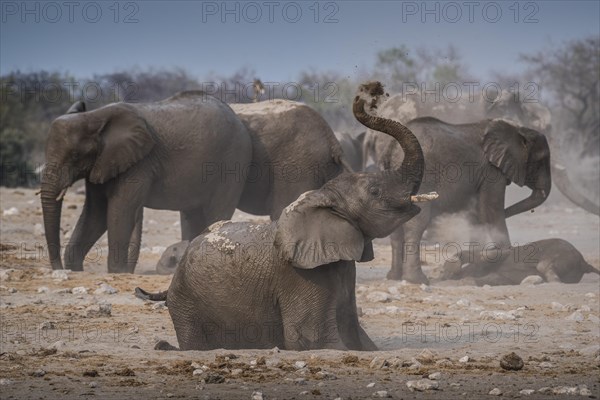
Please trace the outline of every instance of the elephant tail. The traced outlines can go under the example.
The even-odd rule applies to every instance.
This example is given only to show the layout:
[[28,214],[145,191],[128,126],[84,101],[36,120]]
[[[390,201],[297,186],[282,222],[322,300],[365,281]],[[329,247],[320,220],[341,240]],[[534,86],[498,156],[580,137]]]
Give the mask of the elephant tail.
[[584,273],[595,273],[600,275],[600,270],[599,270],[584,260],[583,263],[583,267]]
[[156,301],[165,301],[167,300],[167,296],[168,290],[157,293],[151,293],[144,290],[136,286],[135,291],[135,296],[143,300]]

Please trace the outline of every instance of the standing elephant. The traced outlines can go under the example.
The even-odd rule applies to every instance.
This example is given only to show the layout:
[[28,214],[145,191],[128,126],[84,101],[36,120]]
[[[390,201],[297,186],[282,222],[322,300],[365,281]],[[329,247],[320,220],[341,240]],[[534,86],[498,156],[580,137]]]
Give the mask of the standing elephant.
[[[333,132],[327,123],[317,111],[301,103],[287,100],[277,99],[247,104],[230,104],[232,108],[248,130],[252,144],[252,160],[250,165],[241,172],[246,182],[237,207],[245,212],[257,215],[269,215],[272,221],[278,219],[282,210],[304,192],[319,188],[326,182],[349,168],[342,160],[342,149]],[[188,243],[185,239],[168,247],[157,264],[156,270],[160,275],[173,273]]]
[[420,212],[414,203],[423,197],[417,196],[424,168],[423,152],[416,138],[406,127],[397,122],[370,115],[377,107],[377,100],[383,93],[382,84],[373,82],[361,86],[353,104],[354,115],[364,125],[387,134],[399,143],[407,155],[399,169],[372,173],[344,173],[326,183],[319,189],[307,192],[286,208],[278,221],[263,225],[227,222],[217,223],[191,243],[176,271],[167,293],[157,295],[135,290],[141,297],[151,299],[166,298],[181,350],[202,350],[220,348],[269,348],[276,346],[290,350],[303,350],[320,348],[373,350],[377,348],[359,325],[355,297],[355,262],[373,259],[372,239],[386,236],[395,228]]
[[341,146],[343,151],[343,156],[354,172],[365,171],[363,164],[363,148],[366,131],[364,131],[359,134],[354,136],[347,132],[334,132]]
[[[445,213],[470,212],[474,223],[483,228],[488,240],[502,246],[510,244],[505,218],[530,210],[540,205],[548,197],[551,187],[550,152],[545,136],[534,130],[515,125],[502,119],[492,119],[466,124],[452,124],[430,117],[413,118],[407,125],[421,143],[428,167],[423,182],[424,189],[438,191],[440,198],[434,203],[425,205],[419,216],[392,233],[392,268],[387,275],[388,279],[402,279],[415,283],[423,283],[428,281],[421,269],[420,258],[420,241],[425,230],[438,215]],[[402,149],[385,137],[376,137],[372,145],[380,169],[398,168],[404,157]],[[531,188],[533,193],[527,198],[505,209],[505,189],[510,182]],[[396,94],[383,104],[380,116],[396,120],[398,111],[405,104],[402,96]]]
[[245,125],[252,140],[252,166],[246,173],[246,183],[237,207],[242,211],[257,215],[269,215],[273,221],[278,218],[282,210],[304,192],[319,188],[326,182],[344,171],[342,160],[342,149],[331,128],[318,112],[302,103],[287,100],[277,99],[247,104],[230,104],[233,110]]
[[247,130],[228,105],[202,92],[193,91],[180,93],[160,102],[135,104],[115,103],[87,112],[83,102],[75,103],[68,112],[51,123],[46,148],[46,166],[41,185],[41,198],[48,251],[53,269],[63,269],[60,253],[60,222],[62,199],[69,186],[79,179],[85,179],[86,197],[82,213],[65,251],[65,267],[74,270],[82,270],[84,257],[104,232],[108,230],[108,272],[133,272],[139,253],[143,207],[180,211],[182,238],[190,241],[213,222],[231,217],[244,187],[244,181],[238,176],[232,176],[223,171],[215,171],[213,167],[229,168],[236,165],[247,166],[251,159],[251,143]]

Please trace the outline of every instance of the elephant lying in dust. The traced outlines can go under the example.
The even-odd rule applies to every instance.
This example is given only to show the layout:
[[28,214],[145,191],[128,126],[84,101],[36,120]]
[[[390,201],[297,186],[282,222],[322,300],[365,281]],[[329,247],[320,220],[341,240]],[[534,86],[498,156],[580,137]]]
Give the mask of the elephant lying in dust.
[[547,282],[578,283],[585,273],[595,273],[600,274],[598,270],[586,262],[580,252],[570,243],[562,239],[555,238],[537,241],[521,246],[501,250],[497,249],[489,251],[486,255],[478,254],[473,254],[467,251],[463,251],[457,255],[455,259],[446,261],[443,267],[441,278],[453,280],[467,278],[473,278],[477,286],[490,285],[518,285],[526,276],[537,275],[541,277]]
[[192,241],[176,270],[167,293],[151,294],[136,288],[137,296],[151,300],[166,299],[181,350],[194,350],[280,347],[289,350],[302,350],[322,348],[363,350],[377,349],[359,324],[355,299],[356,261],[367,261],[373,259],[372,239],[386,236],[397,227],[419,213],[420,209],[415,203],[436,197],[417,195],[424,170],[424,157],[419,143],[411,131],[401,124],[369,114],[377,109],[377,99],[383,95],[383,86],[378,82],[361,85],[353,104],[354,116],[364,125],[392,136],[403,148],[406,155],[400,169],[367,173],[344,173],[326,183],[320,188],[305,193],[283,210],[278,221],[260,225],[244,222],[221,221],[212,225],[209,230]]

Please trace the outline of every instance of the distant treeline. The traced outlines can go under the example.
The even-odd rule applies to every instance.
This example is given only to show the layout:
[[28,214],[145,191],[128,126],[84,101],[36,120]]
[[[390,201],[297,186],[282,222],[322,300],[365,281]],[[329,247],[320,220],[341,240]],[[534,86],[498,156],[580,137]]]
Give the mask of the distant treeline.
[[[186,70],[137,69],[78,78],[65,72],[51,72],[43,70],[32,72],[14,71],[0,77],[0,160],[1,166],[0,185],[9,187],[22,186],[35,186],[38,180],[34,170],[44,162],[44,146],[49,123],[62,114],[77,100],[85,100],[88,111],[116,101],[139,102],[161,100],[183,90],[203,90],[229,103],[254,101],[254,78],[260,78],[265,88],[259,100],[282,98],[307,103],[321,113],[334,130],[357,133],[361,127],[352,118],[350,104],[358,83],[371,79],[378,79],[387,84],[386,89],[392,94],[407,90],[407,82],[420,89],[478,81],[470,72],[453,46],[440,50],[419,49],[412,51],[402,45],[378,53],[373,70],[367,71],[357,70],[353,76],[345,76],[336,71],[322,71],[315,68],[301,73],[295,82],[275,82],[267,76],[258,76],[254,70],[245,67],[230,76],[209,75],[201,78],[192,77]],[[563,46],[550,48],[535,54],[520,57],[529,67],[519,76],[506,76],[500,73],[495,73],[495,80],[502,87],[514,87],[514,82],[535,82],[542,91],[546,104],[551,108],[553,116],[553,131],[581,156],[598,156],[600,152],[600,80],[599,41],[597,36],[565,43]]]

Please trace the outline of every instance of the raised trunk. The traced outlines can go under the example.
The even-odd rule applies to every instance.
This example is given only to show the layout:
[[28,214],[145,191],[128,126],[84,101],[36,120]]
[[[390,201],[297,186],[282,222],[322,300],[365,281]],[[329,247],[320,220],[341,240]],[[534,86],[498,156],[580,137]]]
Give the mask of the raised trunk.
[[[424,156],[420,145],[417,139],[414,135],[407,127],[396,121],[375,116],[369,114],[364,110],[367,103],[365,99],[357,96],[353,104],[353,112],[356,119],[368,128],[388,134],[398,141],[404,152],[404,158],[401,167],[396,172],[401,174],[403,180],[411,186],[411,195],[415,195],[418,192],[423,175],[424,169]],[[377,97],[383,95],[383,87],[379,84],[369,84],[370,95],[374,97],[370,108],[374,110]],[[363,85],[363,90],[368,85]]]
[[592,201],[583,195],[581,193],[569,179],[567,173],[566,168],[561,165],[556,163],[552,163],[552,177],[555,184],[563,195],[569,199],[573,203],[587,211],[596,215],[600,215],[600,205],[596,204]]
[[56,200],[60,192],[60,188],[58,189],[51,187],[47,184],[42,183],[41,199],[45,232],[49,258],[53,269],[63,269],[60,253],[60,224],[62,205],[62,200]]

